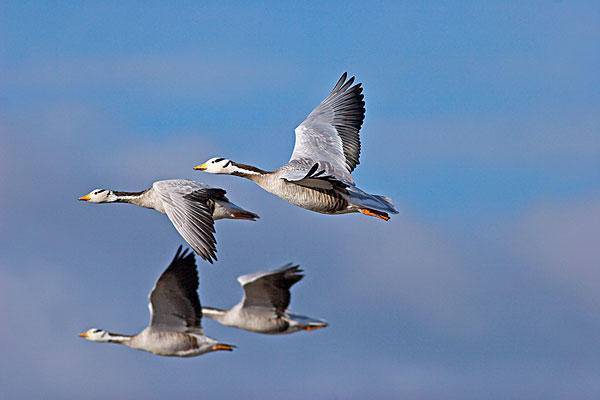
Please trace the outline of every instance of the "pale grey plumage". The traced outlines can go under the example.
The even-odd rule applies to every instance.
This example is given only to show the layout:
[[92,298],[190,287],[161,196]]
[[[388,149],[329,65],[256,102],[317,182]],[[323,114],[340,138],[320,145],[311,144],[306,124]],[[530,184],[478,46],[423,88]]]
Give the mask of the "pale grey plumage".
[[214,221],[212,215],[213,206],[212,202],[214,198],[221,197],[226,193],[221,189],[212,189],[192,181],[176,180],[154,182],[152,187],[160,197],[166,214],[180,234],[196,252],[209,261],[216,259],[216,241],[214,235]]
[[295,130],[296,139],[294,149],[289,163],[280,169],[284,171],[282,178],[292,181],[297,181],[311,177],[333,177],[339,181],[350,185],[354,183],[351,173],[359,163],[360,149],[360,139],[359,132],[364,119],[365,111],[361,83],[351,86],[355,80],[354,76],[348,80],[345,72],[340,78],[330,93],[307,117]]
[[216,240],[214,236],[214,221],[220,219],[242,219],[255,220],[259,216],[245,210],[229,201],[224,190],[219,188],[213,188],[198,182],[182,179],[155,181],[150,189],[140,192],[122,192],[105,190],[97,190],[79,199],[92,202],[103,203],[117,202],[134,204],[143,207],[153,209],[167,215],[179,233],[199,256],[212,263],[216,258]]
[[303,278],[302,271],[297,265],[289,264],[281,268],[267,272],[261,272],[240,276],[237,281],[242,285],[244,292],[243,300],[229,310],[224,310],[212,307],[203,307],[203,313],[209,318],[214,319],[224,325],[259,333],[272,334],[279,334],[292,333],[301,330],[311,330],[326,327],[326,322],[308,317],[292,314],[287,311],[291,299],[290,288]]

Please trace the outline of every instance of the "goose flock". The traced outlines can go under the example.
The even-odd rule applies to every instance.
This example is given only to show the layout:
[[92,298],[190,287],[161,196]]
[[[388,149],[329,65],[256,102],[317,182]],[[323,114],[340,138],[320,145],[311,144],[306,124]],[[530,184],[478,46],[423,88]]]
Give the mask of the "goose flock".
[[[127,203],[155,210],[167,216],[177,231],[194,252],[179,247],[173,260],[156,282],[149,296],[150,324],[137,335],[125,335],[94,328],[78,334],[87,340],[102,343],[114,343],[164,356],[191,357],[217,351],[232,351],[236,346],[220,342],[205,335],[201,323],[204,316],[226,326],[257,333],[273,335],[315,330],[329,326],[324,320],[298,315],[288,311],[291,298],[290,288],[304,277],[299,265],[289,264],[271,271],[250,273],[237,278],[244,291],[243,300],[229,309],[202,307],[198,295],[199,279],[194,253],[210,263],[217,260],[214,220],[227,219],[256,221],[260,216],[231,202],[226,196],[226,190],[185,179],[157,180],[148,189],[136,192],[125,192],[106,189],[95,189],[78,199],[90,203]],[[363,89],[361,83],[354,84],[355,78],[343,73],[329,94],[306,118],[295,130],[296,141],[290,162],[272,172],[249,165],[238,163],[223,157],[212,158],[193,169],[209,173],[235,175],[251,180],[267,191],[297,206],[324,214],[360,213],[387,221],[391,214],[398,213],[390,198],[365,192],[357,187],[351,174],[358,164],[361,150],[360,133],[365,114]]]

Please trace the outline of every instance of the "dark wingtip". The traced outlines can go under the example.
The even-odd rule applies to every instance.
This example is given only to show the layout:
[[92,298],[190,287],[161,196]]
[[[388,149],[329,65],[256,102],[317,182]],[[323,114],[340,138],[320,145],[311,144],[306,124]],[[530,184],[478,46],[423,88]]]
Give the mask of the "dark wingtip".
[[336,83],[331,91],[331,93],[334,93],[340,90],[345,83],[345,82],[347,78],[347,72],[343,72],[341,76]]
[[173,262],[179,259],[180,259],[180,257],[182,250],[182,245],[178,246],[178,247],[176,251],[176,253],[173,259]]
[[204,243],[208,245],[206,249],[199,248],[199,249],[192,247],[193,251],[192,253],[197,255],[199,256],[204,260],[210,263],[211,265],[216,259],[217,261],[216,251],[217,253],[216,247],[208,247],[209,243]]
[[283,268],[286,268],[284,272],[285,276],[292,279],[296,279],[296,283],[297,282],[301,280],[306,276],[302,273],[305,271],[301,269],[299,264],[289,263]]

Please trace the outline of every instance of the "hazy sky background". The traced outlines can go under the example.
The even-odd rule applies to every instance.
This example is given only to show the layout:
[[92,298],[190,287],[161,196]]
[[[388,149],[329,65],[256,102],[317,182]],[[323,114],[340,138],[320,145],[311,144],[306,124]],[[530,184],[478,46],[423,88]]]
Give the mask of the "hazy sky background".
[[[594,2],[546,1],[515,5],[490,2],[459,5],[445,2],[414,6],[406,2],[335,2],[288,7],[273,1],[250,7],[244,1],[204,7],[193,1],[167,5],[160,2],[106,2],[76,6],[46,2],[4,1],[0,7],[0,389],[6,399],[205,398],[380,399],[598,399],[600,392],[600,6]],[[294,290],[291,310],[330,321],[329,329],[273,338],[229,329],[204,320],[206,334],[240,346],[234,353],[216,353],[193,359],[171,359],[81,340],[77,333],[92,326],[132,334],[147,324],[146,295],[182,241],[165,216],[127,205],[90,206],[75,199],[96,187],[135,191],[164,178],[192,178],[227,189],[231,200],[263,216],[258,223],[222,221],[217,224],[219,262],[212,266],[199,262],[201,300],[205,305],[230,306],[241,298],[236,276],[297,261],[307,276]],[[391,195],[401,212],[388,223],[359,215],[325,216],[293,207],[238,177],[202,175],[191,167],[215,155],[270,169],[286,162],[293,146],[293,130],[347,69],[364,83],[367,113],[362,132],[363,153],[354,178],[368,192]]]

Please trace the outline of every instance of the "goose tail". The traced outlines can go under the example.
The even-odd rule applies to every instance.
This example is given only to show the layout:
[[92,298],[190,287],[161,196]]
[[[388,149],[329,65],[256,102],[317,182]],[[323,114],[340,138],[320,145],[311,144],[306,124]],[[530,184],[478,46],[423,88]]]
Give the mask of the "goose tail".
[[257,214],[250,211],[244,209],[231,202],[219,201],[215,201],[215,209],[213,213],[213,219],[230,219],[247,220],[254,221],[260,218]]
[[356,187],[347,187],[347,199],[351,207],[355,209],[356,211],[368,216],[372,216],[386,221],[390,219],[389,214],[397,214],[398,212],[393,203],[392,199],[386,196],[380,195],[372,195],[367,193]]

